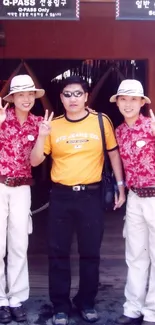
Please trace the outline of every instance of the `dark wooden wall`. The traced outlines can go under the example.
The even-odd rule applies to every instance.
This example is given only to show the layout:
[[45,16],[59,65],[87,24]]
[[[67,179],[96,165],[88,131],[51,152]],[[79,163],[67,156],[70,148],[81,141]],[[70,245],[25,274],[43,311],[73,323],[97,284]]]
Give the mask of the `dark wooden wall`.
[[51,58],[76,59],[80,58],[125,59],[148,59],[148,91],[149,95],[152,99],[152,103],[155,108],[155,93],[154,89],[155,85],[155,39],[154,34],[155,22],[139,21],[115,21],[115,3],[95,3],[81,3],[81,18],[79,22],[69,21],[3,21],[3,26],[6,36],[6,47],[0,47],[0,58]]

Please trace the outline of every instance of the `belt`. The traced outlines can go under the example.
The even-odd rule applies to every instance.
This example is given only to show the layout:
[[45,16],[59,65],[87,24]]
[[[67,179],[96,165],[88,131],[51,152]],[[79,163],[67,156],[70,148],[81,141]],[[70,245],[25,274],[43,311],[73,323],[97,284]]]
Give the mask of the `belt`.
[[101,184],[101,182],[96,182],[98,183],[86,184],[88,185],[80,184],[72,186],[69,186],[58,183],[52,183],[52,188],[61,189],[77,192],[81,191],[90,190],[96,190],[100,188]]
[[1,175],[0,176],[0,183],[2,183],[8,186],[13,187],[25,185],[30,185],[30,186],[34,184],[34,180],[32,178],[20,177],[12,177]]
[[149,187],[139,188],[131,187],[131,190],[135,193],[140,197],[155,197],[155,187]]

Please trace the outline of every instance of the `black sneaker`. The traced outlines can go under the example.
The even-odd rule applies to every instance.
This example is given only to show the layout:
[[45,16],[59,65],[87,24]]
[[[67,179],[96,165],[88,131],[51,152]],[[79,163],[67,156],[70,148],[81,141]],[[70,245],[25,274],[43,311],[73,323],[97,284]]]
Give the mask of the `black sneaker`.
[[23,307],[23,305],[22,305],[18,307],[10,307],[11,312],[13,320],[17,322],[23,322],[27,320],[26,312],[25,311]]
[[10,307],[6,306],[1,306],[0,309],[0,323],[6,324],[7,323],[11,322],[12,320],[11,314],[10,311]]

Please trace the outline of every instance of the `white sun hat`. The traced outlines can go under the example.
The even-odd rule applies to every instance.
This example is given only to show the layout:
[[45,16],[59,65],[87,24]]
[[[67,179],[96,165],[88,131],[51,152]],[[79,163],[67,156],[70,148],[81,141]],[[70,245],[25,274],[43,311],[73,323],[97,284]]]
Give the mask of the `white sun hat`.
[[35,92],[35,96],[36,98],[40,98],[45,94],[45,90],[43,89],[38,89],[36,88],[32,79],[29,75],[23,74],[25,75],[18,75],[12,78],[10,85],[10,90],[9,92],[3,99],[8,102],[12,102],[13,100],[12,94],[14,94],[20,92],[33,91]]
[[131,96],[140,97],[144,98],[146,103],[149,104],[151,103],[151,101],[148,97],[144,95],[144,92],[142,84],[138,80],[132,79],[127,79],[122,81],[117,91],[117,94],[116,94],[112,96],[111,95],[110,102],[116,102],[117,96],[121,96],[122,95],[127,96]]

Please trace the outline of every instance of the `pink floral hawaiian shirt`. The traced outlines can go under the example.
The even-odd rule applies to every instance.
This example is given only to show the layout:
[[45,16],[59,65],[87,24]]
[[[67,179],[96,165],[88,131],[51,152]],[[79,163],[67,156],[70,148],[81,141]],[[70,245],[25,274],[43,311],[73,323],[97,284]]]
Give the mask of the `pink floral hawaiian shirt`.
[[155,136],[153,136],[151,129],[151,119],[140,114],[139,118],[131,128],[125,122],[119,126],[116,130],[116,136],[119,147],[120,153],[123,163],[125,173],[126,177],[126,182],[128,189],[132,186],[139,188],[144,187],[148,187],[154,185],[155,187]]
[[14,108],[9,108],[11,109],[7,109],[7,115],[6,119],[2,124],[0,128],[0,175],[4,175],[12,177],[31,177],[30,153],[36,141],[38,135],[39,125],[43,117],[37,117],[30,113],[29,114],[26,122],[24,122],[22,127],[16,117]]

